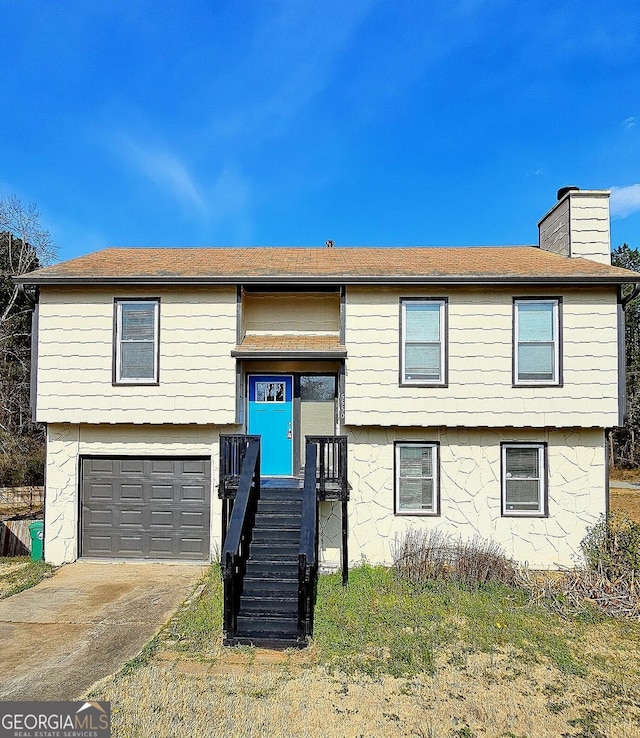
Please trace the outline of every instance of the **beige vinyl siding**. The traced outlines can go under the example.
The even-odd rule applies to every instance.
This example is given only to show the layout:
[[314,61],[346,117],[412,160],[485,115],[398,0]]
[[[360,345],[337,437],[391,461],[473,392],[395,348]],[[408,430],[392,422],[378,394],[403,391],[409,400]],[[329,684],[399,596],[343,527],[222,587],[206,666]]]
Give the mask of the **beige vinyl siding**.
[[570,209],[571,217],[571,256],[587,258],[607,265],[611,265],[609,201],[608,193],[600,197],[581,197],[581,193],[572,193]]
[[[40,305],[37,417],[39,422],[100,423],[233,423],[235,419],[235,363],[230,354],[236,342],[236,288],[176,290],[165,289],[71,290],[46,288],[41,290]],[[160,386],[113,386],[113,302],[115,297],[160,297]]]
[[541,222],[539,231],[540,247],[545,250],[566,257],[570,256],[570,244],[569,199],[567,198],[552,209],[552,210]]
[[539,223],[539,242],[542,249],[562,256],[586,258],[607,265],[611,264],[610,242],[609,191],[571,191],[546,214]]
[[244,295],[243,304],[243,313],[244,331],[249,335],[272,334],[338,334],[340,329],[340,300],[338,294],[249,294]]
[[[618,417],[617,302],[615,289],[592,290],[540,288],[509,290],[504,288],[432,290],[421,288],[399,288],[377,289],[349,287],[347,292],[346,343],[348,354],[345,387],[345,424],[352,426],[390,425],[497,426],[562,426],[605,427],[615,425]],[[563,386],[512,387],[513,297],[562,296],[562,344]],[[444,297],[449,297],[448,362],[448,387],[399,386],[399,302],[401,297]]]

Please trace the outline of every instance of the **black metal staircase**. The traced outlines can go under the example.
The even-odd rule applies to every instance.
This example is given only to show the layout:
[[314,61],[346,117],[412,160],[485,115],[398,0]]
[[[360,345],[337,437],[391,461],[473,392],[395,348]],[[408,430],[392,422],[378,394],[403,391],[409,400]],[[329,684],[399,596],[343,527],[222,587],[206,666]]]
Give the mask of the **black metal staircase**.
[[261,496],[258,502],[249,557],[246,568],[234,643],[259,645],[275,648],[295,647],[301,645],[298,640],[298,559],[300,544],[302,505],[302,486],[271,486],[268,482],[261,485]]
[[260,480],[260,439],[254,436],[230,435],[221,437],[219,496],[223,499],[223,547],[221,561],[224,584],[224,645],[253,645],[274,648],[305,647],[312,632],[318,565],[318,527],[319,501],[323,499],[343,500],[343,583],[347,582],[346,509],[348,490],[346,471],[346,437],[307,437],[305,480]]

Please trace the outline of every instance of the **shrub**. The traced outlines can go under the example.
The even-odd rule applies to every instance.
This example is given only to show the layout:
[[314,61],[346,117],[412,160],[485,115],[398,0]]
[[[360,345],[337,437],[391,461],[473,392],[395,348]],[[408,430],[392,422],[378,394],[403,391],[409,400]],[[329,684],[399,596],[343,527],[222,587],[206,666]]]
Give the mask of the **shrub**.
[[514,563],[506,557],[500,546],[492,541],[487,541],[477,536],[467,542],[436,530],[426,530],[410,529],[400,540],[396,539],[393,549],[394,570],[399,577],[415,584],[423,584],[429,580],[440,579],[459,582],[470,587],[475,587],[491,582],[513,585],[516,581],[516,569]]
[[45,452],[44,441],[36,437],[30,436],[19,436],[5,432],[0,435],[0,487],[10,487],[36,485],[42,485],[44,480]]
[[581,543],[581,547],[587,568],[612,580],[628,575],[634,576],[640,572],[640,525],[621,513],[612,513],[607,516],[603,515],[596,524],[587,530],[587,534]]

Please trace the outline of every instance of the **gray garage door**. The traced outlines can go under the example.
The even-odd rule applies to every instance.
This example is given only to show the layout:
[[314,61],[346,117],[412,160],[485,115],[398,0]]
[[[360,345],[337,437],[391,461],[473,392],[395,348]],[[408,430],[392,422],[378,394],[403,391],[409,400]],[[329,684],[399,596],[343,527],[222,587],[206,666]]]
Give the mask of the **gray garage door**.
[[81,524],[82,534],[81,555],[87,557],[109,557],[146,559],[191,559],[206,560],[209,556],[209,530],[211,489],[210,458],[200,457],[129,458],[99,457],[84,457],[81,462]]

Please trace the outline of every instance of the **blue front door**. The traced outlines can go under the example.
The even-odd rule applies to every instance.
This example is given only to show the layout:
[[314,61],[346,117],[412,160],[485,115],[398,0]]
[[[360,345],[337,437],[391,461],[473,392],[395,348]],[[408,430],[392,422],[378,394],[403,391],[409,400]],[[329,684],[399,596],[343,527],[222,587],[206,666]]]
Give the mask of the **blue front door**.
[[293,431],[292,427],[293,417],[292,409],[293,381],[291,376],[279,375],[250,375],[249,380],[249,391],[248,434],[261,436],[261,476],[291,476],[293,467]]

